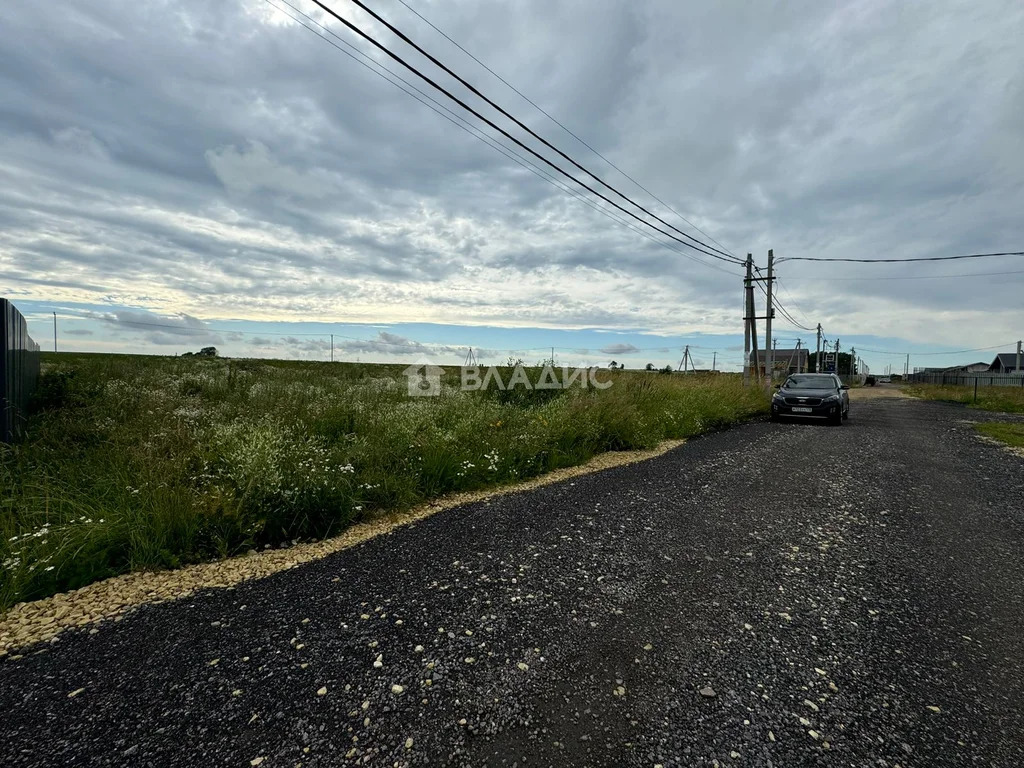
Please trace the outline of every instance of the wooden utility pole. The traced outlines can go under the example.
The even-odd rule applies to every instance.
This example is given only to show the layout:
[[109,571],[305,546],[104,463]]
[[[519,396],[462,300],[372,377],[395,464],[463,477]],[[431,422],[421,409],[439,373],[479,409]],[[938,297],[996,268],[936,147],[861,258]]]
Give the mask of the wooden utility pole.
[[334,360],[334,336],[333,332],[330,336],[330,342],[331,346],[330,359],[333,364]]
[[752,301],[753,279],[752,268],[752,255],[748,252],[746,263],[746,270],[744,282],[744,346],[743,379],[744,386],[749,385],[751,377],[751,331],[753,320]]
[[817,339],[816,354],[814,370],[815,374],[821,372],[821,365],[820,361],[822,352],[822,328],[819,322],[817,326]]
[[713,359],[712,372],[716,371],[717,353],[717,351],[713,351]]
[[1022,372],[1022,342],[1020,339],[1017,343],[1017,347],[1015,367],[1015,370],[1018,374]]
[[772,322],[774,315],[773,301],[774,261],[773,249],[769,249],[768,254],[766,302],[766,330],[765,334],[766,344],[766,361],[767,381],[769,388],[774,380],[774,354],[769,341],[772,337]]
[[[53,312],[54,341],[54,352],[57,353],[57,317],[56,312]],[[1018,356],[1020,347],[1018,343]],[[1018,369],[1019,367],[1019,358],[1018,360]]]

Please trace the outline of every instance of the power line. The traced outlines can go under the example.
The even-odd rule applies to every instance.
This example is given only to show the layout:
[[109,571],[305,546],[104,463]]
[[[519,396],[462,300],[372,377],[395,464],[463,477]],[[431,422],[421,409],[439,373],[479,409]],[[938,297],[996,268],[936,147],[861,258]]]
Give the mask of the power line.
[[791,277],[786,280],[817,281],[864,281],[887,280],[911,280],[957,278],[961,278],[985,276],[994,276],[1024,274],[1024,270],[971,273],[937,275],[905,276],[869,277]]
[[[325,338],[332,335],[336,338],[376,345],[422,349],[426,347],[442,347],[464,349],[468,346],[451,342],[433,341],[388,341],[383,339],[358,337],[336,333],[329,330],[308,332],[294,331],[271,331],[267,330],[249,331],[225,328],[186,326],[174,324],[121,318],[105,314],[76,312],[66,309],[60,309],[62,314],[82,319],[121,325],[174,330],[180,333],[260,336]],[[533,347],[496,348],[473,346],[488,352],[525,352],[551,349],[576,352],[582,355],[629,355],[641,352],[651,352],[665,350],[682,350],[682,342],[670,342],[659,346],[618,350],[607,352],[601,349],[584,348],[577,346],[553,346],[549,344]],[[729,347],[712,347],[690,344],[690,348],[708,351],[729,351]]]
[[809,322],[813,322],[809,316],[796,304],[796,301],[777,275],[776,276],[776,281],[782,291],[785,292],[788,298],[796,308],[797,311]]
[[738,264],[743,262],[727,254],[720,255],[717,249],[697,239],[668,223],[599,178],[481,93],[477,89],[419,46],[400,31],[359,0],[349,0],[383,24],[397,36],[498,111],[551,149],[620,197],[647,214],[702,247],[698,247],[658,227],[617,203],[574,176],[516,138],[388,48],[319,0],[310,0],[354,32],[492,128],[557,171],[588,191],[645,225],[691,249],[725,262]]
[[777,263],[797,260],[801,261],[832,262],[875,263],[894,263],[913,262],[940,261],[1005,256],[1024,256],[1024,251],[1019,252],[1005,252],[972,254],[938,257],[924,257],[893,259],[868,259],[846,258],[814,257],[786,257],[779,259]]
[[[485,135],[456,113],[433,98],[411,83],[379,63],[339,36],[332,30],[311,17],[287,0],[279,0],[298,14],[330,35],[387,74],[378,71],[348,52],[307,24],[282,8],[273,0],[265,0],[269,5],[304,27],[374,74],[390,83],[439,115],[558,189],[582,202],[601,214],[659,245],[705,266],[730,275],[735,274],[714,265],[659,239],[602,207],[579,192],[565,185],[514,150]],[[417,96],[394,80],[398,80],[424,98]],[[444,115],[440,110],[449,113]]]
[[399,0],[400,3],[487,71],[532,106],[628,180],[694,229],[722,248],[727,254],[735,256],[727,248],[710,235],[673,208],[610,160],[590,144],[574,132],[487,65],[419,12],[403,0]]
[[860,348],[861,351],[882,354],[900,355],[929,356],[950,355],[981,351],[988,351],[1011,346],[1016,344],[1016,342],[1008,342],[1010,343],[996,345],[987,347],[951,351],[933,352],[893,351]]
[[[779,311],[783,315],[784,319],[788,320],[791,324],[797,328],[811,332],[816,331],[816,328],[809,328],[796,321],[784,306],[779,301],[777,296],[773,296],[772,301],[773,307]],[[761,282],[756,282],[756,284],[763,294],[767,297],[767,291],[764,287]],[[763,273],[755,264],[754,269],[759,275]]]

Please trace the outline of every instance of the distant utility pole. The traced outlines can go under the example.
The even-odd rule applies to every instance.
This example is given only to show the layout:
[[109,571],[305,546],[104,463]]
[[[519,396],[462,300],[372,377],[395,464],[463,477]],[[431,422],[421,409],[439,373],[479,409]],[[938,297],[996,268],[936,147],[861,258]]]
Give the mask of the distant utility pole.
[[766,344],[766,365],[768,386],[770,387],[774,379],[774,349],[770,350],[768,342],[772,334],[772,321],[774,316],[773,297],[774,265],[774,259],[773,250],[769,249],[768,254],[766,302],[766,330],[765,334]]
[[794,355],[796,358],[796,363],[797,373],[803,373],[802,368],[800,352],[801,350],[801,339],[797,339],[796,349],[792,351],[787,367],[787,375],[789,370],[793,366]]
[[712,372],[716,371],[717,351],[713,351],[713,359]]
[[840,372],[839,362],[840,346],[840,342],[838,337],[835,342],[835,367],[833,372],[838,376]]
[[330,354],[330,360],[333,364],[334,360],[334,336],[333,332],[330,336],[331,351]]
[[817,373],[821,370],[820,360],[822,351],[822,328],[819,322],[817,326],[817,341],[815,363],[815,368],[814,372]]
[[478,365],[478,360],[476,356],[472,347],[469,347],[467,353],[466,359],[465,359],[463,367],[474,367]]
[[[57,317],[56,312],[53,312],[54,338],[54,352],[57,353]],[[1018,343],[1018,369],[1019,367],[1019,356],[1020,346]]]
[[856,368],[855,364],[856,356],[856,352],[854,347],[851,347],[849,370],[849,374],[852,376],[856,374]]
[[692,360],[690,357],[689,349],[689,345],[686,345],[683,358],[681,360],[677,370],[681,370],[685,373],[688,372],[688,367],[692,367]]
[[1017,343],[1016,361],[1015,368],[1017,373],[1022,373],[1022,342],[1020,339]]

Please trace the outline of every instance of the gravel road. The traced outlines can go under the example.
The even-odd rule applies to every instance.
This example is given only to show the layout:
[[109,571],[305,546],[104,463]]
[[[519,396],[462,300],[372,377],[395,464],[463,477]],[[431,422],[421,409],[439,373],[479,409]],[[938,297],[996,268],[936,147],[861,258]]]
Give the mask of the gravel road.
[[1024,766],[1024,460],[977,438],[965,420],[994,417],[958,407],[910,399],[857,400],[846,426],[755,423],[690,442],[656,459],[448,511],[319,561],[254,582],[140,609],[118,621],[70,633],[0,664],[0,764],[7,766],[528,766]]

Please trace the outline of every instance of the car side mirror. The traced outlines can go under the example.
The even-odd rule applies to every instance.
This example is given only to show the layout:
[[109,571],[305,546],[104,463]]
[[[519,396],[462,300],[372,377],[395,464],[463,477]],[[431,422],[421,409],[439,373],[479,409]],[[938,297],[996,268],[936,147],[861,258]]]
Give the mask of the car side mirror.
[[780,390],[782,385],[780,384],[775,384],[773,389]]

